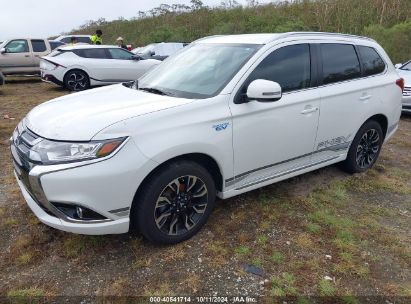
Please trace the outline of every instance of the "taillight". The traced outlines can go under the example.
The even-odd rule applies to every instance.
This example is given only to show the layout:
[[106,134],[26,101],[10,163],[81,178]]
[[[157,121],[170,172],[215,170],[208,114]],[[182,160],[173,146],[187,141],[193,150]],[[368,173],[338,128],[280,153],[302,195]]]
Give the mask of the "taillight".
[[401,78],[396,81],[396,85],[398,85],[401,89],[402,93],[404,90],[405,83],[403,78]]

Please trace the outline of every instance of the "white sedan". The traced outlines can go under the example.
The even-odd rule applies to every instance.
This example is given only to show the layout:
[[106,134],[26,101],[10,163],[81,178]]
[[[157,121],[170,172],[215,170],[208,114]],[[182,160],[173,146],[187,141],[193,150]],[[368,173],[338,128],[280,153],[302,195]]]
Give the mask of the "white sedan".
[[143,59],[126,50],[115,46],[99,45],[76,45],[59,48],[41,59],[40,66],[42,80],[48,82],[60,85],[71,91],[79,91],[87,89],[93,86],[97,86],[136,80],[146,72],[161,62],[153,59]]
[[404,112],[411,113],[411,60],[403,64],[398,64],[394,67],[396,67],[399,74],[404,80],[404,86],[402,104],[402,111]]

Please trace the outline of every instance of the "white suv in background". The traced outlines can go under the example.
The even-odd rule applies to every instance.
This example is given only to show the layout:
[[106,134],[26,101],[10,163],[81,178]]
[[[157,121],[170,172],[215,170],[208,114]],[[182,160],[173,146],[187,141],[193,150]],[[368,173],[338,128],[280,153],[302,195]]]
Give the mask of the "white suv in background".
[[346,170],[353,173],[367,170],[376,162],[383,144],[397,129],[400,117],[403,83],[386,53],[374,40],[362,37],[323,33],[287,33],[283,34],[258,34],[208,37],[195,42],[133,83],[121,84],[57,98],[34,108],[18,125],[10,142],[17,181],[28,204],[43,223],[65,231],[86,234],[104,234],[125,233],[131,228],[139,231],[150,240],[161,243],[176,243],[192,237],[205,223],[213,208],[216,196],[224,199],[342,161]]

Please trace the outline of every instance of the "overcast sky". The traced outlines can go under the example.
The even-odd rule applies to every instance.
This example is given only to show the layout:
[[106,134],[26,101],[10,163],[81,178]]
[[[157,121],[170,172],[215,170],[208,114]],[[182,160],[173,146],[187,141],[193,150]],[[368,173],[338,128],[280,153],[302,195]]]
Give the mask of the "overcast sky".
[[[172,4],[176,3],[185,4],[189,4],[190,0],[173,0],[169,1],[165,0],[6,0],[0,6],[0,42],[10,38],[35,37],[41,38],[57,35],[63,32],[67,32],[83,24],[89,20],[96,20],[101,17],[110,20],[116,19],[121,16],[127,18],[137,16],[138,11],[146,11],[158,6],[162,3]],[[204,4],[210,6],[218,6],[223,0],[203,0]],[[245,4],[247,0],[237,0],[240,4]],[[264,3],[271,2],[270,0],[260,0],[259,3]]]

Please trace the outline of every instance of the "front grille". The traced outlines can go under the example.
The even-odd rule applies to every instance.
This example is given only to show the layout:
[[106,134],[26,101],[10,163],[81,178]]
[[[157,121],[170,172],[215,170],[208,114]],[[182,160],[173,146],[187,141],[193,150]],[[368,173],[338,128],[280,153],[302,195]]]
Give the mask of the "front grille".
[[17,176],[24,186],[26,190],[33,199],[44,211],[50,215],[54,216],[37,198],[34,193],[32,186],[29,179],[29,173],[31,169],[36,165],[29,160],[30,149],[41,140],[41,138],[28,129],[23,127],[21,123],[15,130],[13,134],[12,142],[10,147],[14,165]]
[[404,87],[403,94],[403,96],[411,96],[411,87]]
[[22,163],[23,168],[27,171],[29,171],[36,165],[32,163],[29,158],[30,150],[33,146],[41,140],[41,138],[30,130],[26,128],[17,127],[13,135],[13,144],[16,149],[20,162],[18,160],[17,163]]

